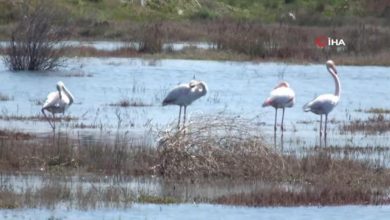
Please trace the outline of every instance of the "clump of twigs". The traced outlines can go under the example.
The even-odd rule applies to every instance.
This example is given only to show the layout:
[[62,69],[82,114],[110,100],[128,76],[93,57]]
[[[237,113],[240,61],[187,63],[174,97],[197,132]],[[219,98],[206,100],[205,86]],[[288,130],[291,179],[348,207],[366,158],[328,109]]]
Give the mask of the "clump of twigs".
[[275,177],[278,172],[282,172],[284,168],[284,161],[281,155],[267,145],[260,133],[259,127],[250,121],[237,117],[207,116],[194,118],[184,129],[177,130],[175,127],[159,133],[160,139],[158,147],[159,159],[159,171],[161,175],[167,178],[198,178],[219,177],[242,178],[261,177],[270,178]]

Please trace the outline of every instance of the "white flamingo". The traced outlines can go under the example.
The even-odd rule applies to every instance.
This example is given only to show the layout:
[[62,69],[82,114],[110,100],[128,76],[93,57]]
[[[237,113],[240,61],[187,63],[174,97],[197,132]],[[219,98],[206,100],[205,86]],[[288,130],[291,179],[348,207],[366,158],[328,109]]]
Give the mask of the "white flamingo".
[[180,128],[180,124],[181,112],[183,106],[184,108],[184,113],[183,126],[184,126],[186,119],[186,112],[187,106],[191,104],[194,101],[207,94],[208,89],[206,83],[202,81],[196,80],[191,80],[189,83],[181,84],[177,86],[171,90],[163,101],[162,104],[163,106],[168,105],[179,105],[180,108],[179,113],[178,128]]
[[[66,87],[62,81],[58,81],[56,87],[57,87],[57,91],[49,93],[45,102],[43,105],[41,110],[45,117],[48,121],[53,130],[55,129],[55,114],[60,113],[64,114],[65,110],[73,103],[74,99],[72,95]],[[51,113],[53,117],[52,116],[53,123],[51,123],[45,112],[45,110]]]
[[325,130],[324,128],[325,139],[326,141],[327,131],[327,125],[328,115],[338,103],[340,99],[341,89],[341,85],[338,77],[336,68],[334,62],[331,60],[327,60],[326,65],[327,69],[333,78],[335,82],[335,94],[324,94],[319,96],[312,101],[311,101],[303,106],[303,110],[306,112],[310,111],[318,115],[320,115],[320,139],[322,136],[322,116],[325,115]]
[[264,107],[271,106],[275,108],[275,116],[274,127],[274,131],[276,131],[277,127],[277,112],[278,108],[282,108],[283,111],[282,116],[281,129],[283,132],[284,128],[284,118],[285,108],[289,108],[294,106],[295,100],[295,94],[293,90],[292,90],[287,82],[283,81],[283,82],[279,83],[271,92],[269,97],[265,100],[262,106]]

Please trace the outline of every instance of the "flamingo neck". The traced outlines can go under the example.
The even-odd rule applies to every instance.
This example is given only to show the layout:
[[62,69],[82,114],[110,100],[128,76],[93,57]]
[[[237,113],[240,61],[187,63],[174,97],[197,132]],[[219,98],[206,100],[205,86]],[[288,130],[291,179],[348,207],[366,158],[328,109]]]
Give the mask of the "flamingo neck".
[[337,74],[335,73],[333,69],[328,67],[328,70],[332,76],[335,82],[335,96],[340,97],[341,91],[341,86],[340,81]]
[[[63,91],[69,99],[69,105],[71,105],[73,103],[74,99],[72,95],[67,89],[66,87],[63,87],[62,91],[63,89]],[[61,96],[61,93],[60,94]]]
[[206,94],[207,92],[207,87],[203,84],[205,83],[201,83],[198,85],[200,85],[202,89],[201,90],[201,94],[202,96]]
[[57,90],[59,95],[60,101],[62,98],[62,92],[61,91],[62,89],[58,87],[57,86]]

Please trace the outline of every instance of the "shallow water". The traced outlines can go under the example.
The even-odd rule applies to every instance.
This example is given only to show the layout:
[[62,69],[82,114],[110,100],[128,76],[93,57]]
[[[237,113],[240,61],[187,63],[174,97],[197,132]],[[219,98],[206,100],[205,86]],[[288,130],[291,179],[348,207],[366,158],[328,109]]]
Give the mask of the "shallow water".
[[280,189],[288,191],[298,191],[302,188],[296,185],[286,183],[275,185],[275,183],[266,183],[262,181],[250,180],[234,180],[230,179],[208,182],[210,181],[198,181],[194,182],[186,181],[168,181],[161,178],[155,177],[109,176],[89,175],[58,176],[54,175],[45,175],[43,172],[42,175],[32,174],[14,175],[0,175],[0,181],[2,188],[16,193],[35,192],[43,190],[49,186],[55,186],[60,189],[65,188],[74,194],[79,190],[87,191],[93,189],[98,189],[102,191],[109,189],[116,188],[131,192],[134,196],[138,196],[142,194],[161,197],[172,197],[184,202],[208,201],[224,196],[243,193],[250,193],[269,189],[278,186]]
[[81,219],[85,220],[92,219],[178,219],[222,219],[226,220],[231,219],[270,219],[274,220],[278,219],[321,220],[326,220],[330,219],[335,220],[355,219],[364,220],[387,220],[390,215],[390,206],[349,206],[327,207],[289,207],[261,208],[241,207],[217,205],[201,204],[160,205],[144,204],[137,204],[127,209],[103,209],[87,211],[71,210],[61,207],[52,210],[44,209],[27,209],[5,210],[0,210],[0,219]]
[[[93,129],[85,129],[85,132],[97,130],[112,132],[118,128],[136,134],[142,134],[152,129],[163,129],[176,121],[178,114],[178,107],[174,106],[161,107],[161,102],[169,90],[176,85],[195,78],[207,82],[209,90],[208,95],[193,103],[188,109],[190,122],[194,116],[217,114],[237,116],[252,119],[258,125],[258,129],[266,134],[270,142],[272,142],[274,112],[273,108],[262,108],[261,104],[275,85],[281,80],[287,80],[297,95],[295,107],[286,110],[285,124],[287,129],[283,136],[284,148],[294,148],[299,145],[308,146],[318,144],[318,136],[317,131],[319,116],[302,112],[302,106],[321,93],[334,93],[334,82],[324,65],[297,65],[278,63],[261,63],[182,60],[149,60],[133,58],[78,58],[66,60],[65,67],[56,72],[35,73],[25,72],[11,73],[1,62],[0,69],[1,93],[10,96],[13,100],[0,102],[1,115],[22,115],[26,116],[40,114],[40,106],[36,102],[43,101],[49,92],[54,91],[56,82],[62,79],[75,98],[75,102],[66,114],[78,117],[80,121],[61,124],[63,129],[72,130],[76,123],[99,126]],[[337,66],[342,86],[341,101],[330,115],[330,119],[338,122],[329,124],[329,135],[328,144],[337,145],[350,145],[367,146],[386,145],[389,141],[388,135],[340,135],[338,127],[342,121],[359,118],[367,118],[369,114],[356,112],[357,109],[388,108],[387,101],[390,97],[386,82],[390,81],[390,67],[362,66]],[[49,132],[50,128],[46,122],[34,121],[0,121],[0,128],[17,129],[32,132]],[[127,98],[142,102],[148,106],[122,108],[108,105]]]

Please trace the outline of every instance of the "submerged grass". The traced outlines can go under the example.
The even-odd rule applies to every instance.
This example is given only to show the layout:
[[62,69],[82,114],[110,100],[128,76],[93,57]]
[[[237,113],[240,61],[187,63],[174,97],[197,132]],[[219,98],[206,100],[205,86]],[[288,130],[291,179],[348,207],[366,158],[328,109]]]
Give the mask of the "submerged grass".
[[371,108],[369,109],[364,110],[362,109],[358,109],[355,111],[359,112],[362,112],[376,114],[390,114],[390,109],[382,108]]
[[[340,128],[341,132],[348,132],[352,133],[361,132],[365,134],[373,135],[374,134],[381,134],[390,131],[390,121],[386,115],[382,113],[376,113],[372,116],[371,116],[365,120],[357,119],[341,125]],[[374,112],[383,112],[383,110],[379,110],[375,109],[371,111]]]
[[125,98],[120,100],[116,103],[110,103],[109,106],[124,107],[145,107],[150,106],[153,104],[145,103],[144,101],[137,99],[131,99]]
[[[47,119],[42,115],[33,115],[29,116],[21,115],[0,115],[0,120],[11,121],[46,121]],[[78,119],[78,118],[73,116],[67,115],[63,116],[59,116],[61,117],[56,116],[55,121],[60,121],[62,120],[67,122],[72,121],[77,121]],[[49,118],[52,120],[53,120],[53,118]]]
[[11,97],[7,95],[0,93],[0,101],[9,101],[13,100],[13,97]]

